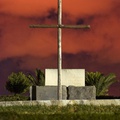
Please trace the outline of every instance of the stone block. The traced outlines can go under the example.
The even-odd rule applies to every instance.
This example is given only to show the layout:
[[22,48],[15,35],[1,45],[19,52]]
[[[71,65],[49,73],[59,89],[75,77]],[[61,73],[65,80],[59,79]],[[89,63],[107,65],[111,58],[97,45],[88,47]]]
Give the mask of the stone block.
[[69,101],[70,100],[77,100],[86,99],[84,100],[91,99],[96,99],[96,90],[95,86],[90,86],[80,87],[72,86],[68,86],[67,91]]
[[[30,100],[57,100],[57,88],[59,87],[55,86],[31,86],[30,89]],[[66,86],[62,86],[62,99],[65,100],[67,99],[67,90]]]
[[[85,86],[85,69],[62,69],[62,75],[61,84],[67,86],[71,86],[69,85],[76,86]],[[57,86],[58,82],[58,78],[57,69],[45,69],[45,86]]]

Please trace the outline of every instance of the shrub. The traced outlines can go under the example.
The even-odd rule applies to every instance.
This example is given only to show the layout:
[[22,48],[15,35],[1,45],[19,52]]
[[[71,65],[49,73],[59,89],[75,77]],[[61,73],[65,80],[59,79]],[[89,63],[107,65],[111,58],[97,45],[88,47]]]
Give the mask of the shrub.
[[31,84],[30,83],[27,77],[26,78],[26,74],[25,76],[22,72],[17,72],[19,73],[13,73],[9,76],[8,77],[8,81],[6,83],[6,89],[12,93],[14,93],[16,96],[16,94],[20,94],[26,92]]

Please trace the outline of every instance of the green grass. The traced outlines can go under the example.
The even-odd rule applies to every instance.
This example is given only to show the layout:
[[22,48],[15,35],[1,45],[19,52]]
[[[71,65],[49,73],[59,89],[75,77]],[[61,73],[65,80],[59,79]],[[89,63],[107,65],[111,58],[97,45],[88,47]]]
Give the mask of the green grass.
[[37,105],[35,106],[20,106],[4,107],[0,107],[0,120],[34,120],[120,120],[120,106],[113,106],[115,105],[108,106],[104,106],[82,105],[68,105],[63,107],[57,106],[45,106]]

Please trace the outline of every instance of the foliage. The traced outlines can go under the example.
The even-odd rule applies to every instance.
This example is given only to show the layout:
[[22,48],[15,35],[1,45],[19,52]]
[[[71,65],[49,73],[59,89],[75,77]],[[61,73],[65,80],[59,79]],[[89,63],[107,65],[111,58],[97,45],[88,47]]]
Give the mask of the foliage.
[[44,86],[45,84],[45,76],[43,72],[39,69],[36,69],[35,72],[35,78],[34,76],[30,74],[27,76],[30,81],[31,81],[32,85],[37,86]]
[[116,78],[115,74],[112,73],[106,76],[103,74],[99,72],[86,72],[85,80],[85,84],[88,86],[95,86],[96,88],[96,94],[97,96],[101,96],[108,95],[108,93],[107,95],[108,89],[110,86],[112,84],[117,81],[116,80],[115,78]]
[[8,81],[6,83],[6,89],[12,93],[14,93],[16,96],[16,94],[20,94],[26,92],[29,88],[30,84],[31,85],[28,79],[25,74],[24,74],[21,72],[15,73],[13,72],[12,74],[8,76]]
[[0,117],[1,119],[5,119],[7,120],[9,117],[9,120],[14,120],[12,119],[19,120],[27,120],[25,119],[34,120],[62,120],[60,119],[67,120],[89,120],[87,119],[94,120],[119,120],[120,118],[120,106],[113,106],[115,105],[107,106],[102,106],[84,105],[76,105],[58,106],[52,106],[36,105],[34,106],[14,106],[4,107],[0,107]]
[[102,106],[104,105],[99,106],[91,105],[79,105],[77,104],[71,105],[70,104],[65,106],[53,105],[49,106],[41,105],[30,105],[32,106],[28,105],[20,106],[21,105],[17,106],[8,106],[4,107],[0,106],[0,112],[6,111],[4,112],[10,112],[8,111],[14,112],[14,111],[21,114],[26,114],[24,113],[33,114],[54,114],[71,113],[72,115],[72,113],[89,114],[87,113],[93,114],[91,113],[100,114],[115,114],[113,113],[119,114],[120,112],[120,105],[116,106],[114,105],[110,105]]
[[18,95],[3,95],[5,96],[0,96],[0,101],[24,101],[29,100],[29,97],[28,96]]
[[80,113],[74,114],[68,114],[70,113],[66,114],[67,113],[63,114],[65,113],[61,114],[26,114],[28,113],[24,114],[20,114],[15,112],[0,112],[0,116],[1,120],[9,120],[7,119],[12,120],[118,120],[120,119],[120,115],[118,114],[119,115],[113,114],[78,114]]

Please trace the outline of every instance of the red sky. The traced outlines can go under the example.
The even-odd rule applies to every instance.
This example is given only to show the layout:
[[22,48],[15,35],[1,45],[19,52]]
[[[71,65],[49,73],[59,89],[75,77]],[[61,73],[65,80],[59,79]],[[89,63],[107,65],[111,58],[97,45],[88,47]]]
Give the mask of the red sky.
[[[57,66],[57,33],[56,29],[30,29],[29,26],[31,24],[57,24],[57,0],[1,0],[0,3],[0,79],[1,83],[0,88],[1,94],[5,93],[5,88],[3,88],[9,74],[13,71],[18,71],[22,70],[27,71],[32,71],[36,68],[44,69],[47,68],[56,68]],[[63,24],[89,24],[92,28],[89,30],[63,30],[62,42],[63,62],[63,68],[84,68],[88,71],[99,71],[105,73],[115,73],[118,79],[120,79],[119,71],[120,69],[120,26],[120,0],[63,0]],[[117,95],[120,95],[120,83],[116,83],[110,90],[110,93]]]

